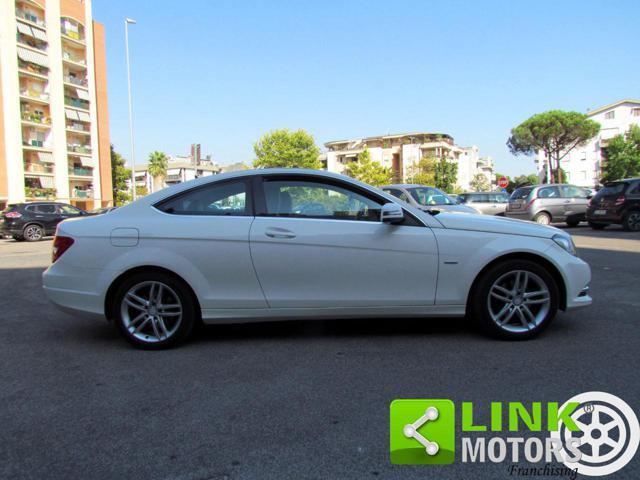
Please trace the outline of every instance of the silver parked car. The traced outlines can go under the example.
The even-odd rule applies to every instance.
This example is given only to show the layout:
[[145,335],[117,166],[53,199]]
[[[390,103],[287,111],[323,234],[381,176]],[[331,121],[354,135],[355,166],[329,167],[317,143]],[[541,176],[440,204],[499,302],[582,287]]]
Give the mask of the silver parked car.
[[425,210],[435,209],[450,212],[478,213],[478,211],[470,207],[464,205],[460,205],[444,192],[434,187],[427,186],[416,184],[396,184],[380,187],[383,191],[396,197],[415,207]]
[[561,184],[548,184],[517,188],[509,199],[505,213],[507,217],[534,221],[541,224],[547,224],[561,222],[565,222],[570,226],[576,226],[582,221],[586,220],[585,216],[589,200],[591,195],[588,189],[571,185]]
[[504,216],[505,211],[509,200],[509,196],[507,193],[499,192],[469,192],[458,195],[458,202],[471,207],[483,214]]

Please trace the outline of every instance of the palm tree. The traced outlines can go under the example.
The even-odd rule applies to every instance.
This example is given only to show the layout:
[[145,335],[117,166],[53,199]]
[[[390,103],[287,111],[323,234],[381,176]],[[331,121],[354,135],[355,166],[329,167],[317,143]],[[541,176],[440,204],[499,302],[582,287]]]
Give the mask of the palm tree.
[[149,175],[151,175],[153,179],[153,190],[154,192],[162,188],[167,171],[168,165],[168,158],[165,153],[158,151],[154,151],[149,155],[148,170]]

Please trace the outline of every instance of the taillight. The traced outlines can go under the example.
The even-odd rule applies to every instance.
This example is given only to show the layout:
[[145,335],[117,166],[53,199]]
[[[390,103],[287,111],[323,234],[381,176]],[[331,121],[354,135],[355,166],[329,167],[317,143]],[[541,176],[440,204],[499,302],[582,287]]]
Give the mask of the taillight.
[[4,215],[6,219],[7,218],[18,218],[22,217],[22,214],[16,211],[12,211],[14,212],[9,212]]
[[52,252],[52,263],[54,263],[74,244],[74,239],[69,237],[61,236],[56,235],[54,238]]
[[615,201],[615,206],[619,206],[623,204],[625,201],[625,197],[624,195],[620,195]]
[[527,205],[526,209],[529,209],[533,204],[537,198],[535,197],[531,199]]

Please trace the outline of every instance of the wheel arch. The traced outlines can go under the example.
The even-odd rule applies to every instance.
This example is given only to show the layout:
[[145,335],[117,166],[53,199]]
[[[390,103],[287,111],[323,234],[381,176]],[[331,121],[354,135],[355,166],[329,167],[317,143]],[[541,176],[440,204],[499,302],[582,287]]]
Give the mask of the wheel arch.
[[547,215],[549,217],[550,221],[550,223],[553,222],[553,216],[548,210],[544,209],[537,211],[533,216],[532,218],[535,219],[538,215],[543,214]]
[[544,267],[554,279],[557,284],[560,296],[559,301],[559,309],[566,310],[567,299],[566,284],[562,275],[559,270],[551,261],[540,255],[528,252],[513,252],[495,258],[490,262],[484,266],[474,279],[471,286],[467,299],[467,311],[469,311],[469,303],[473,297],[473,293],[478,286],[480,280],[488,270],[497,264],[509,260],[529,260],[537,263]]
[[22,227],[22,231],[24,234],[24,230],[30,226],[34,225],[38,226],[44,230],[46,234],[46,229],[44,225],[40,222],[33,220],[25,223],[26,224]]
[[190,293],[196,307],[195,310],[198,316],[201,317],[202,313],[198,298],[190,284],[184,278],[172,271],[166,268],[152,265],[143,265],[134,267],[122,273],[112,281],[105,296],[104,307],[105,317],[110,321],[115,318],[113,299],[120,285],[128,278],[133,275],[140,273],[145,273],[154,272],[166,274],[171,276],[185,285]]

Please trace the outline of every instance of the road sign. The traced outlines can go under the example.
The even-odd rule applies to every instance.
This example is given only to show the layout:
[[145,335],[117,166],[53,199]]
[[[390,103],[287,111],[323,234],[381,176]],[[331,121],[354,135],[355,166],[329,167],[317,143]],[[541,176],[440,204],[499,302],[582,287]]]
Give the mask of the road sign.
[[506,177],[502,177],[498,179],[498,186],[501,188],[505,188],[508,186],[509,182],[509,181]]

